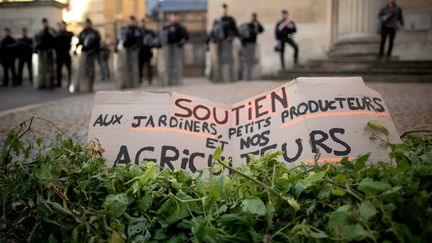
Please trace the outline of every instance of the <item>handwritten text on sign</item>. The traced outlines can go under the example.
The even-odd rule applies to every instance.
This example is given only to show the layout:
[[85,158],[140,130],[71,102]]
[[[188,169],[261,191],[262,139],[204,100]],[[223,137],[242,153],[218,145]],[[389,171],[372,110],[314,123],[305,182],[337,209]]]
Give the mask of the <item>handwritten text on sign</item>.
[[199,98],[173,93],[121,92],[97,92],[90,123],[89,139],[95,137],[99,139],[106,151],[104,155],[107,159],[107,166],[129,163],[139,163],[143,161],[153,161],[164,167],[194,171],[211,166],[213,158],[212,154],[217,147],[222,147],[224,158],[228,158],[236,165],[249,162],[248,154],[261,155],[269,151],[282,150],[281,160],[291,164],[302,162],[312,162],[316,153],[321,153],[321,161],[334,162],[345,156],[353,157],[370,152],[373,160],[388,160],[388,150],[378,142],[369,140],[370,132],[365,128],[368,120],[380,120],[390,132],[390,142],[396,143],[400,142],[397,132],[382,98],[378,93],[365,86],[361,78],[299,78],[275,89],[230,106],[213,103]]

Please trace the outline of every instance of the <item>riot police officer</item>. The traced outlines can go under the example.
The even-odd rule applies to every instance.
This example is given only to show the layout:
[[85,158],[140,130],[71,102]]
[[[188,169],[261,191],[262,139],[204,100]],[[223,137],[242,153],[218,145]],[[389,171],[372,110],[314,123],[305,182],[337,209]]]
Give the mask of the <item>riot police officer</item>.
[[6,27],[4,30],[5,32],[5,36],[3,40],[1,41],[0,46],[0,59],[4,72],[4,78],[2,86],[8,86],[9,84],[9,72],[11,72],[12,76],[12,84],[16,86],[16,79],[15,58],[15,54],[16,42],[14,38],[13,38],[11,34],[12,34],[10,29]]
[[95,76],[95,62],[97,58],[99,53],[101,37],[98,31],[94,29],[91,19],[86,19],[85,24],[83,31],[79,34],[78,39],[77,47],[82,46],[82,51],[79,65],[77,78],[73,86],[69,91],[92,92],[93,88]]
[[281,13],[282,19],[277,22],[275,29],[275,37],[278,42],[275,48],[276,51],[280,52],[281,65],[282,69],[285,69],[284,54],[285,48],[285,44],[290,45],[294,50],[294,54],[293,58],[294,60],[294,64],[298,64],[298,58],[299,48],[297,44],[293,38],[293,34],[297,32],[296,26],[294,21],[288,18],[288,11],[283,9]]
[[140,83],[142,82],[144,67],[146,67],[147,71],[148,83],[152,85],[152,71],[151,60],[153,56],[152,48],[153,48],[155,44],[155,40],[156,36],[155,32],[147,28],[145,19],[141,19],[141,23],[142,41],[139,53],[139,65]]
[[182,77],[183,69],[183,46],[187,41],[189,39],[189,35],[185,27],[180,24],[177,13],[172,13],[169,18],[169,24],[163,28],[159,36],[162,46],[159,57],[158,68],[158,76],[161,81],[163,85],[179,85],[181,81]]
[[56,77],[57,81],[56,86],[61,88],[62,82],[62,68],[65,64],[68,74],[68,83],[67,87],[69,87],[71,83],[71,78],[72,70],[71,63],[72,65],[70,52],[71,46],[71,42],[73,37],[73,33],[67,30],[65,21],[61,21],[63,22],[58,23],[59,29],[56,40],[56,58],[57,70]]
[[129,25],[121,29],[121,42],[125,50],[125,70],[122,76],[122,79],[116,81],[121,83],[120,88],[133,88],[138,86],[140,82],[139,79],[139,50],[141,45],[142,37],[141,29],[138,26],[135,16],[129,16]]
[[233,43],[233,39],[238,36],[238,31],[235,19],[228,15],[228,7],[225,3],[222,6],[222,15],[213,22],[213,26],[210,35],[211,40],[216,46],[216,64],[212,69],[212,80],[215,82],[230,82],[235,80],[234,71]]
[[36,44],[35,49],[38,54],[39,61],[38,64],[38,73],[37,82],[35,82],[34,87],[39,89],[42,88],[47,88],[49,89],[53,88],[54,76],[54,51],[56,44],[56,31],[50,27],[47,19],[43,17],[42,21],[43,29],[38,32],[35,36],[35,40]]
[[256,45],[257,37],[258,34],[263,33],[264,29],[257,19],[257,14],[252,12],[251,18],[251,22],[243,24],[239,27],[239,34],[241,39],[242,49],[242,80],[250,80],[253,78],[252,75],[255,71],[254,68],[258,62],[258,57]]
[[22,37],[17,41],[18,67],[18,84],[21,85],[23,80],[23,71],[25,64],[27,67],[27,71],[28,69],[30,83],[33,83],[32,64],[33,46],[33,42],[32,38],[29,38],[27,33],[27,29],[23,27],[22,32]]

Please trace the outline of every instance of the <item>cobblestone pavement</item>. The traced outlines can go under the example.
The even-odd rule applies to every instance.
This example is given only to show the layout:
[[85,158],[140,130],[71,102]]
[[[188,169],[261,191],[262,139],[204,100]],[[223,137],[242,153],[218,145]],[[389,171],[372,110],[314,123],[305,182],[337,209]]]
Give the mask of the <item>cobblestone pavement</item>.
[[[11,110],[0,112],[0,145],[4,140],[4,136],[8,129],[16,126],[21,122],[35,115],[42,117],[53,122],[61,129],[71,136],[77,139],[83,144],[86,140],[89,120],[93,103],[94,94],[88,94],[86,95],[74,96],[60,100],[47,102]],[[426,128],[432,128],[432,83],[368,83],[367,85],[381,93],[389,109],[398,130],[401,134],[406,131],[410,130]],[[213,84],[202,78],[198,79],[187,79],[184,86],[169,87],[144,86],[139,90],[166,91],[173,91],[205,98],[211,100],[230,104],[271,89],[281,85],[281,82],[266,81],[238,82],[230,84]],[[37,120],[34,124],[35,130],[45,137],[49,138],[53,138],[55,133],[55,129],[47,123]]]

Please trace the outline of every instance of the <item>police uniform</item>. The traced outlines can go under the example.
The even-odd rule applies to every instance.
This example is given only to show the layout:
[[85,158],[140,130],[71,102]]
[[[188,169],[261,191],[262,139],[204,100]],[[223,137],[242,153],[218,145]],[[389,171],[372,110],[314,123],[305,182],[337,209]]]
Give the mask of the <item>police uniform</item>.
[[275,36],[278,41],[280,46],[278,46],[276,50],[280,52],[281,64],[282,69],[285,69],[284,54],[285,48],[285,44],[287,44],[291,46],[294,50],[294,63],[297,64],[298,62],[298,55],[299,49],[297,43],[293,40],[292,35],[297,32],[296,26],[294,22],[288,19],[282,19],[276,24],[275,31]]
[[72,90],[76,91],[85,92],[92,92],[94,83],[95,75],[95,61],[98,56],[100,47],[100,35],[98,31],[92,28],[85,28],[78,36],[79,41],[77,46],[82,46],[82,51],[79,65],[77,78],[75,82],[74,86]]
[[224,16],[219,18],[214,21],[212,30],[210,34],[210,37],[216,48],[216,65],[213,65],[212,69],[212,73],[211,77],[214,82],[231,82],[236,80],[234,73],[233,41],[234,37],[238,37],[238,30],[236,26],[236,23],[234,18],[230,16]]
[[38,32],[35,36],[36,46],[36,50],[38,54],[38,71],[37,80],[34,84],[34,87],[39,89],[44,88],[49,88],[47,89],[53,88],[54,80],[54,52],[56,44],[56,31],[50,27],[46,27]]
[[65,65],[67,69],[68,73],[68,86],[66,87],[69,87],[71,83],[71,73],[72,75],[71,58],[70,51],[72,38],[74,33],[64,30],[61,31],[59,31],[56,40],[56,57],[57,71],[56,75],[57,81],[56,86],[61,87],[62,81],[62,69],[63,65]]
[[142,41],[139,53],[139,66],[140,82],[142,81],[143,75],[144,66],[146,67],[147,71],[148,80],[149,84],[152,84],[152,71],[151,60],[153,56],[152,48],[154,47],[154,42],[156,35],[153,30],[145,29],[141,29],[142,33]]
[[18,51],[17,49],[18,57],[18,84],[21,85],[23,80],[23,69],[26,64],[27,68],[29,75],[30,83],[33,83],[32,62],[33,46],[33,42],[32,38],[24,37],[17,40]]
[[3,86],[8,86],[9,84],[9,72],[13,73],[12,74],[12,82],[15,86],[16,79],[15,60],[15,53],[16,43],[15,39],[10,36],[6,36],[1,42],[0,47],[0,58],[4,73],[3,82]]
[[239,34],[241,39],[242,49],[241,47],[242,53],[242,80],[249,80],[256,79],[259,74],[258,73],[256,65],[259,63],[257,50],[258,51],[256,42],[258,34],[263,32],[265,30],[259,22],[255,21],[256,22],[248,23],[244,24],[239,27]]
[[159,54],[158,69],[158,75],[159,79],[163,85],[167,86],[175,85],[179,85],[181,82],[183,71],[183,46],[187,41],[189,39],[189,35],[184,27],[178,23],[174,23],[164,27],[160,34],[160,38],[162,46]]
[[125,71],[123,74],[123,80],[116,80],[122,82],[121,88],[133,88],[138,87],[139,83],[140,83],[139,78],[139,51],[141,43],[141,39],[142,35],[140,28],[134,25],[129,26],[122,29],[122,38],[123,42],[122,43],[125,50]]

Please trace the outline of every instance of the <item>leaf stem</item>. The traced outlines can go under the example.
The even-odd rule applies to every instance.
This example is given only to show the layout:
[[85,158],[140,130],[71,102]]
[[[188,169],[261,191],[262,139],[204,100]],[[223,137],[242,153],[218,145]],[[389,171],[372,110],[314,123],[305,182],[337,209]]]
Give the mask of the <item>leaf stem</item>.
[[280,233],[284,230],[290,226],[292,226],[290,225],[301,217],[298,217],[296,218],[284,226],[282,227],[274,233],[271,237],[272,238],[274,238],[276,235],[281,234],[285,236],[287,235]]
[[404,133],[399,137],[402,138],[403,138],[408,135],[414,133],[432,133],[432,129],[420,129],[418,130],[414,130],[408,131]]
[[286,200],[279,192],[265,184],[252,177],[241,172],[225,164],[219,160],[215,160],[215,161],[223,166],[228,169],[234,172],[247,179],[252,181],[258,185],[262,187],[266,190],[272,193],[272,194],[285,201]]

